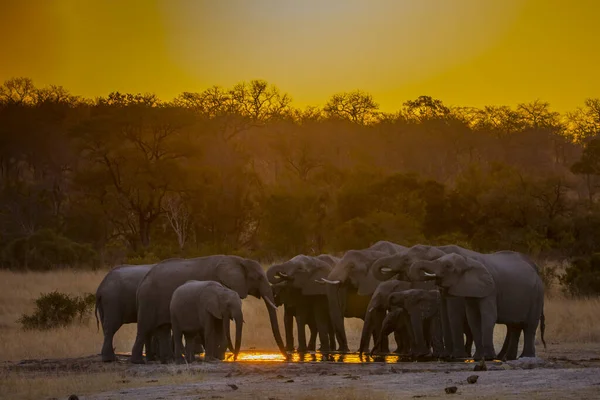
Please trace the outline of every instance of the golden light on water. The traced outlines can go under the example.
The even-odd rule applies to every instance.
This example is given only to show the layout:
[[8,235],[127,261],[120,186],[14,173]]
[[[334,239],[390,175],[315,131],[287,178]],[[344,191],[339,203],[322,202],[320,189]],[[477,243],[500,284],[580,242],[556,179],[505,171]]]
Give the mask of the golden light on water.
[[[341,354],[330,354],[326,355],[319,352],[301,353],[294,352],[291,355],[289,362],[329,362],[352,363],[356,364],[360,363],[377,362],[398,362],[400,357],[396,355],[391,355],[372,357],[365,355],[361,356],[357,353]],[[238,356],[236,362],[285,362],[286,360],[282,354],[263,351],[241,351]],[[232,353],[227,353],[224,362],[234,362]]]

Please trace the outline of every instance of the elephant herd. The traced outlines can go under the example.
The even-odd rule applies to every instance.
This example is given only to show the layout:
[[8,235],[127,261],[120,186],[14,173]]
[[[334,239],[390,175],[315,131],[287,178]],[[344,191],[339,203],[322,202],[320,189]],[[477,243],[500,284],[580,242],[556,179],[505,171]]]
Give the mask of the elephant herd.
[[[241,301],[249,295],[264,300],[273,334],[279,350],[286,356],[295,349],[293,324],[297,325],[297,348],[298,352],[315,351],[318,336],[321,353],[350,352],[344,324],[346,318],[364,319],[358,353],[383,354],[390,352],[388,337],[393,332],[397,347],[395,352],[416,359],[431,358],[450,360],[469,358],[475,343],[474,359],[517,359],[519,338],[523,332],[524,344],[521,357],[535,357],[535,335],[539,324],[544,342],[544,289],[536,265],[523,254],[510,251],[479,253],[453,245],[443,246],[416,245],[408,248],[383,240],[365,249],[348,251],[339,258],[325,254],[317,256],[299,255],[287,261],[273,265],[265,272],[258,262],[237,256],[217,255],[190,259],[169,259],[153,265],[119,266],[109,272],[99,286],[96,295],[96,313],[103,327],[102,361],[114,361],[113,336],[123,324],[137,322],[137,333],[130,362],[141,363],[159,358],[161,362],[194,360],[194,354],[204,349],[205,360],[223,359],[228,347],[237,359],[241,344],[243,320]],[[501,351],[497,354],[493,342],[494,324],[506,324],[507,332]],[[276,310],[279,305],[284,308],[285,345],[280,333]],[[235,320],[235,340],[231,341],[230,320]],[[306,326],[310,334],[307,341]]]

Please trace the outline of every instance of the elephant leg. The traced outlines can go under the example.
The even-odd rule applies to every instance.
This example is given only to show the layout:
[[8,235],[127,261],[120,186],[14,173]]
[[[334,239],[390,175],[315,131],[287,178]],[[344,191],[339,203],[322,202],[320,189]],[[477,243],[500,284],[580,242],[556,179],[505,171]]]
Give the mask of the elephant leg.
[[466,318],[465,316],[465,318],[463,326],[463,328],[465,336],[465,352],[467,357],[469,357],[472,355],[473,337],[470,327]]
[[526,324],[524,327],[524,345],[522,353],[520,357],[536,357],[535,344],[535,338],[538,325],[537,319],[536,322],[531,324]]
[[307,346],[308,351],[316,351],[316,342],[318,334],[318,328],[317,324],[314,319],[315,318],[310,317],[308,321],[309,334],[309,338]]
[[162,325],[156,329],[155,333],[157,337],[159,345],[160,357],[160,361],[164,364],[170,362],[173,358],[173,350],[171,344],[171,336],[170,332],[171,330],[168,325]]
[[512,324],[506,324],[506,335],[504,340],[503,345],[500,351],[497,355],[498,359],[503,360],[516,359],[516,355],[517,349],[514,349],[514,358],[508,358],[509,351],[512,355],[512,344],[511,342],[514,338],[515,333],[513,332],[516,330],[518,331],[518,335],[516,339],[517,341],[517,348],[518,346],[518,342],[521,328],[519,326]]
[[116,356],[114,352],[113,343],[114,336],[117,331],[120,328],[121,324],[113,323],[105,323],[104,320],[102,324],[103,328],[104,338],[101,354],[102,360],[104,362],[111,362],[116,361]]
[[520,325],[515,325],[511,327],[510,332],[507,332],[507,337],[509,334],[509,339],[506,353],[505,354],[505,358],[508,360],[516,360],[518,351],[518,345],[521,334],[522,328]]
[[141,327],[139,321],[138,323],[137,332],[135,341],[132,350],[132,355],[130,361],[135,364],[144,364],[145,362],[143,355],[143,350],[145,343],[150,343],[152,339],[152,332],[145,330]]
[[305,307],[296,307],[296,317],[298,340],[298,352],[307,352],[306,333],[305,331],[307,323],[307,313]]
[[215,357],[219,360],[224,360],[226,352],[227,346],[227,340],[224,329],[222,321],[217,321],[214,327],[215,329],[216,349],[216,353]]
[[221,324],[219,323],[215,324],[212,317],[209,317],[204,326],[203,332],[204,340],[205,353],[204,360],[205,362],[214,361],[217,359],[218,349],[218,340],[221,339],[216,337],[215,326]]
[[443,358],[449,358],[453,356],[453,350],[452,331],[450,326],[448,304],[446,296],[442,296],[441,299],[440,309],[441,311],[440,315],[441,319],[441,324],[443,336],[444,345],[444,349]]
[[316,304],[313,307],[313,312],[319,338],[321,352],[326,354],[330,352],[329,331],[329,319],[328,310]]
[[420,313],[416,312],[412,312],[410,315],[410,319],[414,336],[414,347],[412,350],[412,355],[417,357],[422,356],[428,356],[431,354],[429,350],[426,345],[424,335],[423,325],[423,321]]
[[286,339],[286,351],[293,351],[294,349],[293,321],[294,317],[292,311],[289,306],[284,306],[284,327]]
[[160,352],[159,348],[159,342],[157,337],[154,333],[147,338],[147,339],[144,345],[145,349],[146,359],[148,361],[156,361],[159,353]]
[[[467,358],[467,355],[465,351],[464,334],[465,312],[465,299],[457,297],[448,297],[446,300],[448,322],[451,338],[452,357],[458,359]],[[445,335],[444,339],[446,339]]]
[[431,344],[433,351],[433,356],[436,358],[441,358],[444,352],[443,338],[441,322],[441,315],[437,314],[430,318],[429,325],[429,335]]
[[481,321],[479,309],[477,302],[477,299],[470,299],[466,301],[466,315],[468,322],[468,324],[471,330],[475,344],[476,351],[474,357],[477,361],[481,358],[483,351],[483,347],[481,329]]
[[328,321],[328,333],[329,341],[330,351],[335,351],[337,347],[336,342],[335,330],[332,324],[330,318]]
[[[183,333],[178,327],[174,326],[173,329],[173,335],[174,355],[175,361],[178,365],[184,363],[184,359],[182,355],[184,352],[184,348],[182,340],[183,338]],[[189,338],[190,340],[192,335],[186,335],[186,340],[185,352],[187,356],[190,346]]]
[[495,297],[487,297],[479,300],[479,308],[481,323],[481,330],[483,349],[483,357],[487,360],[494,360],[496,357],[493,340],[493,333],[497,318],[497,306]]

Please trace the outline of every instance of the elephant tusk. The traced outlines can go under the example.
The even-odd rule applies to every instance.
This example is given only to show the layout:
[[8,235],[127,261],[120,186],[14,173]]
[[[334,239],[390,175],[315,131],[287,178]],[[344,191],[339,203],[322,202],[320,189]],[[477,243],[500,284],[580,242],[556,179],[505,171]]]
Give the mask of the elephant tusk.
[[284,277],[288,277],[289,275],[283,272],[278,272],[278,275]]
[[265,297],[264,298],[265,302],[271,307],[276,310],[277,308],[277,307],[269,298]]
[[321,284],[325,284],[325,282],[321,280],[314,280],[316,283]]
[[387,267],[383,267],[379,270],[385,273],[389,273],[393,271],[391,268]]
[[374,307],[372,307],[368,309],[368,313],[371,313],[374,309]]
[[339,280],[333,281],[323,278],[322,277],[322,281],[329,284],[339,284],[340,282]]
[[425,271],[423,271],[424,275],[428,277],[436,277],[436,274],[429,273]]

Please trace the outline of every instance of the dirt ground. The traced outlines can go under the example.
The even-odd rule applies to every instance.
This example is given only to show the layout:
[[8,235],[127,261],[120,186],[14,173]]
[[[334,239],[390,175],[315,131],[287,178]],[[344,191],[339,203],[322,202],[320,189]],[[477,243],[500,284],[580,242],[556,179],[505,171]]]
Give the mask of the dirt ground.
[[[131,365],[127,355],[121,355],[118,362],[109,364],[101,362],[99,356],[68,359],[27,360],[2,363],[2,378],[7,380],[0,386],[2,398],[19,398],[19,385],[9,386],[16,377],[32,385],[47,382],[41,378],[85,376],[88,381],[106,382],[95,388],[80,385],[77,395],[81,399],[107,400],[112,399],[310,399],[324,398],[341,399],[444,398],[448,396],[472,399],[484,398],[509,399],[600,399],[600,344],[579,345],[554,347],[539,352],[541,357],[505,362],[486,362],[487,371],[473,371],[477,363],[455,362],[370,362],[356,363],[356,357],[347,356],[346,362],[316,361],[293,362],[255,361],[204,363],[200,362],[181,366],[152,363],[145,365]],[[474,375],[478,376],[476,383],[469,384],[466,379]],[[445,388],[456,387],[456,394],[447,394]]]

